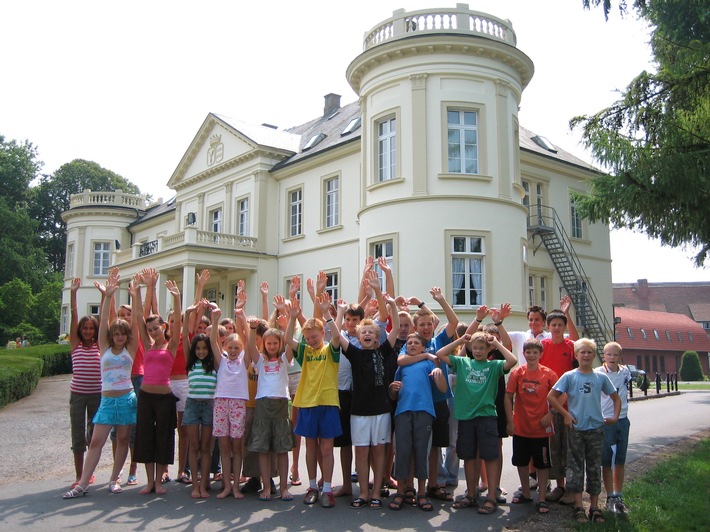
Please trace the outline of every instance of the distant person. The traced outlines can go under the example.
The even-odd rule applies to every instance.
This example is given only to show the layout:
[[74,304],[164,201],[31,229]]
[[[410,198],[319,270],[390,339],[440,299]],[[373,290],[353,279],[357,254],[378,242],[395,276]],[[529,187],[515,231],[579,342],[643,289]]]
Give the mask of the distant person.
[[21,347],[26,348],[30,346],[30,342],[26,335],[24,335],[22,336]]

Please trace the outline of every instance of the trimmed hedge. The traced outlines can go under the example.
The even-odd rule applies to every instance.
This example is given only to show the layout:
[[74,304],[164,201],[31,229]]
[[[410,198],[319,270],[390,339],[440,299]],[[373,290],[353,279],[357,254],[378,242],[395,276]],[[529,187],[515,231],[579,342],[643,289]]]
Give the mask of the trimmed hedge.
[[0,350],[0,408],[19,399],[31,395],[39,382],[40,377],[44,377],[71,373],[71,353],[69,345],[47,344],[28,348],[8,350],[4,349]]
[[42,360],[38,358],[10,355],[3,353],[0,357],[0,407],[32,394],[38,383],[42,373]]

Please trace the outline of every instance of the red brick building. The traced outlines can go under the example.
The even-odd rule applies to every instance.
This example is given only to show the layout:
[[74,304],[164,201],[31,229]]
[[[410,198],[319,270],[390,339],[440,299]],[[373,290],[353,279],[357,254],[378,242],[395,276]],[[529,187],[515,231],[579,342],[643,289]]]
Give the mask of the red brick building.
[[619,306],[615,299],[616,336],[617,340],[624,350],[624,364],[634,364],[653,376],[658,371],[664,378],[666,372],[673,373],[678,371],[683,353],[690,350],[698,352],[699,357],[704,374],[710,374],[708,357],[710,353],[710,339],[701,325],[686,315],[664,311],[642,310]]

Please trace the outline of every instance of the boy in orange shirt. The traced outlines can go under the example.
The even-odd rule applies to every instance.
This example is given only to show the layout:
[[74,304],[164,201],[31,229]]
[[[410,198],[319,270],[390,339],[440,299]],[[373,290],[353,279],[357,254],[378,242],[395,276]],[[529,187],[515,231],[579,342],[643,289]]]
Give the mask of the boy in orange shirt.
[[516,368],[511,372],[506,389],[505,398],[505,407],[507,419],[507,433],[513,437],[513,452],[512,463],[517,467],[521,483],[521,491],[513,497],[512,502],[516,504],[532,502],[529,483],[527,479],[529,474],[529,464],[531,460],[537,471],[538,479],[538,502],[536,506],[538,513],[543,514],[549,513],[549,507],[546,501],[546,490],[549,468],[551,468],[549,438],[553,431],[552,416],[548,408],[547,396],[558,378],[555,372],[538,363],[543,351],[542,343],[536,339],[529,339],[524,343],[523,350],[527,364]]

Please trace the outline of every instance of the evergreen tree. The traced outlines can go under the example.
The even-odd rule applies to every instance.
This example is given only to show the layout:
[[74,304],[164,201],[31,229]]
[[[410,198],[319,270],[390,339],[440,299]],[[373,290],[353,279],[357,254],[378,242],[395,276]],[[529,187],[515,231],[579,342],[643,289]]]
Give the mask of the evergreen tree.
[[695,351],[687,351],[682,354],[681,365],[679,372],[680,379],[684,381],[701,381],[704,379],[701,365],[699,359],[698,353]]

